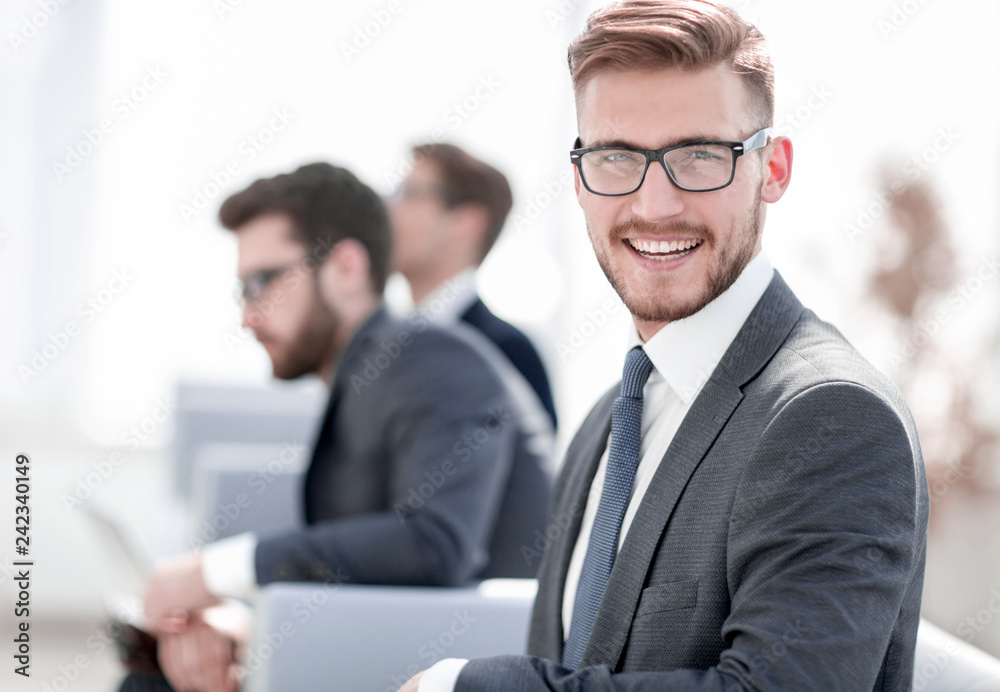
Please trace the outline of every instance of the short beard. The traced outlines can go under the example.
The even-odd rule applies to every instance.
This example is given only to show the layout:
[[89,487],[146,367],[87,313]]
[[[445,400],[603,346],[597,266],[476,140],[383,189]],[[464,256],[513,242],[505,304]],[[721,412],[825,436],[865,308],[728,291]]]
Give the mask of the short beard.
[[[639,320],[652,323],[668,323],[686,318],[698,312],[729,288],[736,280],[752,259],[761,234],[761,223],[760,214],[762,202],[759,195],[750,211],[743,219],[735,236],[736,246],[718,247],[718,262],[709,269],[708,281],[702,293],[685,304],[674,303],[671,295],[662,295],[651,297],[640,297],[632,294],[621,277],[615,274],[609,252],[591,237],[598,261],[605,275],[632,315]],[[719,243],[714,232],[707,225],[682,222],[663,224],[654,224],[634,218],[613,226],[610,233],[610,243],[621,242],[625,236],[642,234],[653,235],[691,236],[701,238],[706,250]]]
[[334,337],[340,321],[336,313],[319,298],[317,286],[314,281],[310,308],[299,331],[286,347],[284,357],[280,359],[272,359],[273,377],[284,380],[292,380],[308,374],[319,374],[334,346]]

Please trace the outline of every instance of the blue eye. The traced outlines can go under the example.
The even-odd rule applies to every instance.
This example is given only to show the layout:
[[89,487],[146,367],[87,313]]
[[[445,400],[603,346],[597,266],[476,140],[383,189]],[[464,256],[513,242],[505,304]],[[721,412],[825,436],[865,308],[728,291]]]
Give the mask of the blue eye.
[[618,150],[605,152],[601,157],[600,164],[638,164],[643,158],[632,152]]
[[718,160],[720,157],[708,150],[692,150],[688,153],[690,157],[696,160],[702,161],[713,160]]

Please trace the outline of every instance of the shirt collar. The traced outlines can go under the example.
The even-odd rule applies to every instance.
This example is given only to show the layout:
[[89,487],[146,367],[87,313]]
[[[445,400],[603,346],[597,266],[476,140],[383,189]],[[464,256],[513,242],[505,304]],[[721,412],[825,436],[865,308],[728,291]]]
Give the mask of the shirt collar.
[[765,253],[761,252],[751,260],[737,279],[728,289],[694,315],[665,325],[644,345],[633,321],[629,332],[628,349],[641,345],[656,369],[685,404],[690,404],[712,373],[770,283],[775,271]]
[[448,324],[458,322],[461,316],[475,301],[477,296],[475,276],[476,272],[475,268],[467,268],[438,286],[416,306],[416,310],[423,314],[432,322],[439,324]]

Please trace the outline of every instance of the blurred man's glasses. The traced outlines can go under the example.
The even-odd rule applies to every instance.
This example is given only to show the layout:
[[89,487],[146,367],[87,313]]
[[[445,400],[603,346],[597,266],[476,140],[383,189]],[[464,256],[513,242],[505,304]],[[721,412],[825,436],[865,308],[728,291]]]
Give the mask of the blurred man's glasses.
[[605,196],[620,196],[634,193],[642,184],[650,163],[655,160],[660,162],[673,184],[681,190],[699,192],[713,191],[727,187],[734,180],[737,157],[766,146],[772,128],[764,128],[743,142],[723,142],[711,141],[689,142],[657,150],[646,150],[620,146],[605,146],[580,148],[581,140],[577,138],[575,148],[570,152],[571,162],[578,167],[583,185],[592,193]]
[[281,267],[263,270],[254,273],[238,284],[235,290],[235,296],[238,303],[251,305],[260,301],[267,292],[270,285],[278,278],[298,265],[301,261]]

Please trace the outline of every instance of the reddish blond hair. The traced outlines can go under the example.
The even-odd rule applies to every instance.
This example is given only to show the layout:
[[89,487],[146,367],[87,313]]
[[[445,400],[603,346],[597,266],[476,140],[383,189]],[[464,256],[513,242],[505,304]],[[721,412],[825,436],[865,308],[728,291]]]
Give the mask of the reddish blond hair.
[[748,92],[756,126],[760,128],[772,125],[774,114],[774,75],[772,62],[763,35],[752,25],[746,22],[730,7],[708,0],[624,0],[590,14],[585,30],[571,42],[568,52],[568,62],[577,99],[586,83],[599,72],[670,68],[696,70],[727,64],[742,77]]

